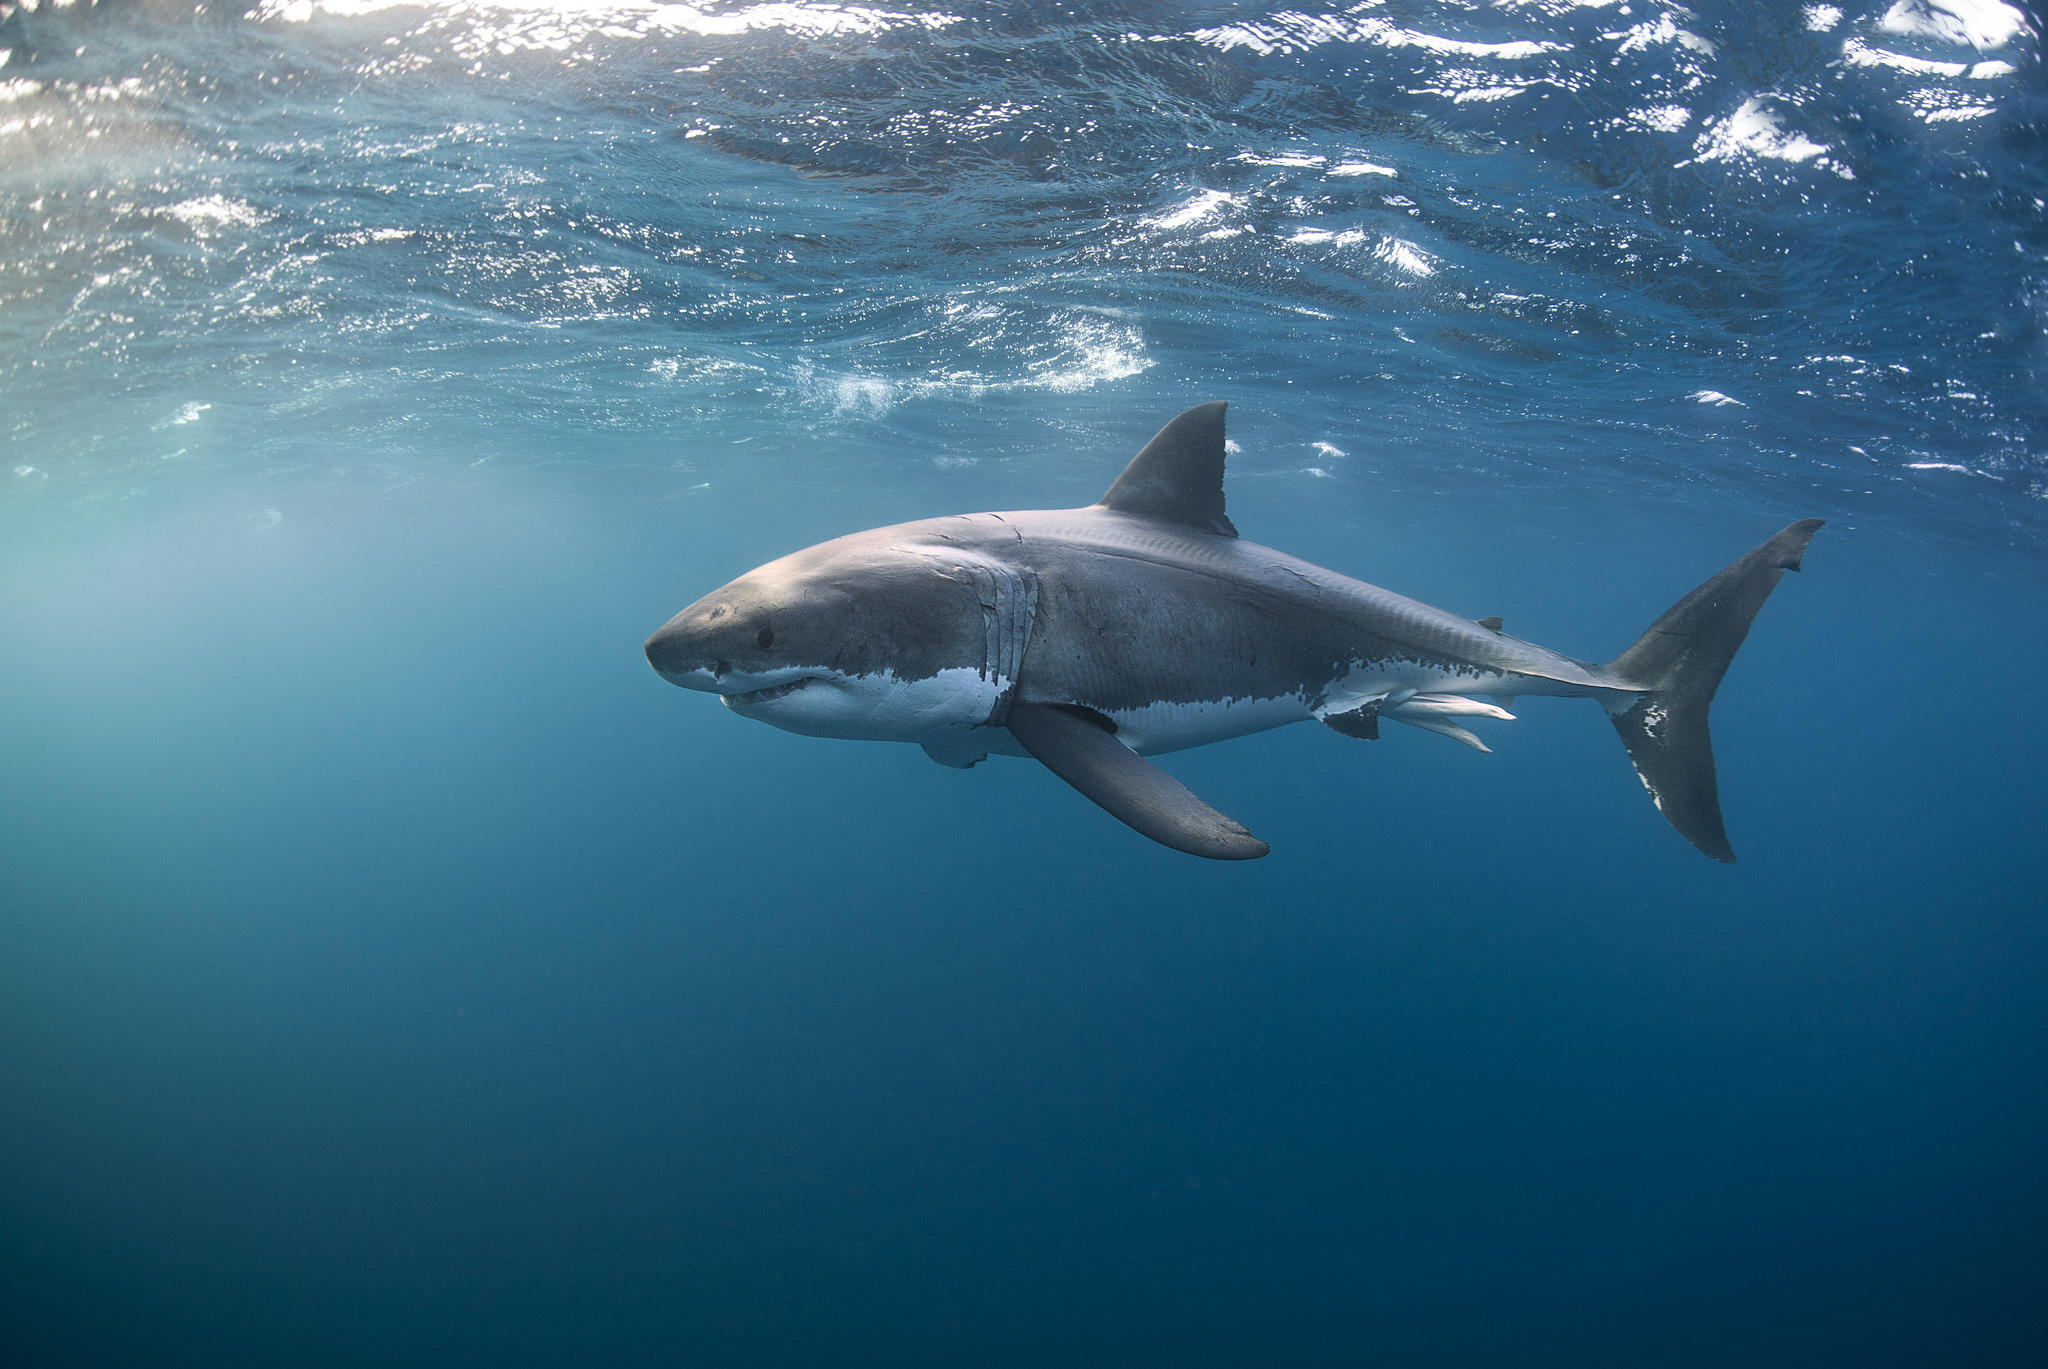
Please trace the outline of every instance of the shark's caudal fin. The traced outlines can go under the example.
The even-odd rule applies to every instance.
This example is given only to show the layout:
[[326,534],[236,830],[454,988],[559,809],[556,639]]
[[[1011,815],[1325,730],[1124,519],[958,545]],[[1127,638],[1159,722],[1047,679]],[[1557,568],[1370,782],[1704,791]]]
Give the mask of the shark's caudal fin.
[[1753,619],[1786,570],[1799,570],[1803,553],[1823,520],[1809,519],[1791,525],[1712,578],[1667,610],[1637,641],[1606,667],[1617,680],[1641,691],[1627,708],[1609,716],[1654,803],[1675,829],[1703,853],[1721,862],[1734,862],[1720,810],[1708,722],[1709,706],[1728,666],[1747,635]]

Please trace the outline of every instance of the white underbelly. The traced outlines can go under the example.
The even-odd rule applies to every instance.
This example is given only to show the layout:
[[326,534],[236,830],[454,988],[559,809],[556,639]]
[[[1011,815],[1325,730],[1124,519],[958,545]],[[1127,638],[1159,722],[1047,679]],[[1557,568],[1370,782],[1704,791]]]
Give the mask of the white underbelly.
[[734,711],[798,734],[844,739],[925,742],[943,739],[987,721],[1006,682],[969,667],[944,668],[924,679],[902,681],[891,671],[853,676],[820,669],[799,687],[771,698],[745,703],[728,696],[724,702]]
[[1295,695],[1272,698],[1240,698],[1193,702],[1158,702],[1134,709],[1110,712],[1107,716],[1117,725],[1117,737],[1140,754],[1152,755],[1200,746],[1309,719],[1311,715],[1306,702]]

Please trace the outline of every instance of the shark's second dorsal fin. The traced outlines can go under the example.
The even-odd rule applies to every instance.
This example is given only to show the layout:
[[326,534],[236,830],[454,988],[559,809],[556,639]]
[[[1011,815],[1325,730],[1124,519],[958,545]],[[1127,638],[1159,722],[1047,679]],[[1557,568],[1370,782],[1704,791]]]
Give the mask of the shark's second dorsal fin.
[[1167,424],[1127,466],[1098,505],[1124,514],[1179,523],[1232,538],[1238,534],[1226,514],[1223,494],[1225,402],[1217,401],[1190,408]]

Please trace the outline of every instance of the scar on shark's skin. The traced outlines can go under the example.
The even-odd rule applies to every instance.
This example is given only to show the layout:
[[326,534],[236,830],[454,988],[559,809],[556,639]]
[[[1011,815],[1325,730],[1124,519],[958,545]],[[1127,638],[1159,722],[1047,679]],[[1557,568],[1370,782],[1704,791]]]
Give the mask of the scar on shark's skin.
[[1622,654],[1599,665],[1506,635],[1499,619],[1455,615],[1239,538],[1224,506],[1224,403],[1191,408],[1161,429],[1098,502],[1083,508],[940,517],[853,534],[768,562],[683,610],[646,640],[646,658],[671,683],[719,695],[730,711],[805,735],[914,742],[943,764],[966,769],[991,754],[1029,755],[1133,829],[1172,848],[1219,860],[1261,857],[1269,847],[1145,758],[1310,719],[1352,739],[1376,740],[1384,722],[1402,723],[1487,750],[1465,721],[1512,719],[1505,704],[1529,694],[1590,698],[1602,705],[1659,812],[1693,845],[1715,860],[1734,861],[1721,816],[1708,728],[1709,703],[1754,617],[1785,571],[1796,569],[1821,520],[1795,522],[1681,599]]

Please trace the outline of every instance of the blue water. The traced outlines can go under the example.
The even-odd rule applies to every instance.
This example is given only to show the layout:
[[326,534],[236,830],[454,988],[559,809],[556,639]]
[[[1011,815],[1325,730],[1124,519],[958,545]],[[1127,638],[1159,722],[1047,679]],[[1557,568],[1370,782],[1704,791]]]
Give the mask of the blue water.
[[[1299,11],[1236,5],[459,3],[204,3],[0,6],[0,1354],[8,1365],[2039,1364],[2048,1348],[2037,1300],[2048,1271],[2048,876],[2036,698],[2048,668],[2048,92],[2037,29],[1997,0],[1811,5],[1395,2]],[[1533,698],[1476,753],[1405,728],[1373,745],[1296,727],[1169,758],[1174,773],[1274,845],[1266,860],[1220,867],[1146,844],[1024,760],[946,771],[910,747],[804,739],[747,722],[649,672],[639,642],[679,606],[761,561],[840,532],[937,513],[1088,503],[1166,417],[1209,398],[1231,401],[1230,513],[1247,536],[1585,657],[1611,657],[1676,596],[1794,517],[1830,520],[1760,619],[1715,704],[1722,788],[1738,866],[1707,862],[1662,824],[1595,708]]]

